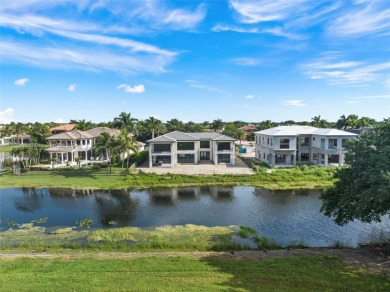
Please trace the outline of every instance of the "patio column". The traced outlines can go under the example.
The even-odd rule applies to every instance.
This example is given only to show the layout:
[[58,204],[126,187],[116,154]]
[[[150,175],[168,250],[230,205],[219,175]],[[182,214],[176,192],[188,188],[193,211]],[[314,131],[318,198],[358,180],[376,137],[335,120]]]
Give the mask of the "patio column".
[[89,151],[85,151],[85,161],[87,161],[87,152]]
[[325,154],[324,157],[324,166],[327,166],[328,164],[328,154]]
[[63,153],[61,153],[61,164],[63,164],[64,163],[63,158]]
[[342,154],[340,153],[339,157],[339,161],[338,166],[342,166],[344,163],[344,154]]
[[153,161],[153,157],[151,151],[152,153],[152,147],[150,147],[149,150],[149,168],[152,168]]

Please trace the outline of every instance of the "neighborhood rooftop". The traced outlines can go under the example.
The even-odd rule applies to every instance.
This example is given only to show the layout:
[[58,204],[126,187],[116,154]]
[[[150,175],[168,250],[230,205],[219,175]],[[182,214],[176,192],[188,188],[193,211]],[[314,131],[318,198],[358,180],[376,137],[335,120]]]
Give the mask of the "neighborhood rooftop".
[[214,132],[202,133],[204,132],[194,133],[185,133],[178,131],[174,131],[169,133],[168,133],[147,141],[148,142],[165,142],[186,141],[197,141],[201,140],[226,141],[235,141],[236,139],[227,136],[219,133]]
[[307,126],[293,125],[291,126],[280,126],[260,131],[254,132],[257,134],[277,136],[285,136],[306,135],[310,134],[315,135],[320,135],[343,136],[357,136],[356,134],[348,132],[330,128],[318,128],[311,126]]

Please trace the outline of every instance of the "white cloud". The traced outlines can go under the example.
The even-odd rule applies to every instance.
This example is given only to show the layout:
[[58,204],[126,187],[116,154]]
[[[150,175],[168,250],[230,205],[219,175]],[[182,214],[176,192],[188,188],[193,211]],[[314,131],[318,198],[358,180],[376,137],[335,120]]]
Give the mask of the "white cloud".
[[65,121],[61,118],[57,118],[55,121],[55,123],[59,123],[63,124],[64,122]]
[[22,78],[20,79],[16,80],[15,79],[14,84],[20,86],[24,86],[29,80],[28,78]]
[[200,4],[195,12],[191,12],[181,9],[175,9],[171,11],[167,12],[167,13],[166,17],[161,21],[165,24],[167,24],[177,28],[184,29],[192,28],[199,24],[205,17],[206,13],[205,5],[204,4]]
[[141,84],[133,86],[133,87],[129,85],[125,84],[122,84],[118,86],[117,89],[122,89],[126,92],[131,93],[141,93],[145,92],[145,88],[144,85]]
[[390,94],[387,94],[383,95],[377,95],[361,96],[355,97],[352,99],[358,99],[356,100],[363,99],[390,99]]
[[390,62],[379,63],[375,64],[368,64],[363,62],[339,60],[340,56],[333,52],[333,54],[329,54],[312,62],[301,65],[301,68],[306,76],[311,79],[320,80],[318,79],[325,80],[328,84],[337,85],[350,85],[363,86],[373,82],[381,81],[385,84],[387,76],[390,72]]
[[318,1],[298,0],[248,0],[230,0],[230,5],[236,12],[238,16],[239,21],[246,23],[256,23],[270,21],[274,21],[283,20],[289,17],[292,13],[298,14],[314,6],[319,4],[313,3]]
[[328,27],[327,30],[328,34],[341,37],[346,36],[358,37],[364,35],[373,35],[377,33],[382,33],[389,34],[390,24],[390,8],[388,5],[388,1],[354,1],[357,5],[354,9],[345,12],[334,20]]
[[73,92],[76,90],[76,85],[78,84],[70,84],[68,87],[68,91]]
[[245,99],[252,99],[256,97],[253,95],[247,95],[246,94]]
[[14,109],[10,108],[6,108],[4,111],[0,111],[0,124],[8,124],[14,121],[15,121],[13,117],[14,113]]
[[304,104],[302,100],[290,99],[289,100],[285,100],[281,103],[285,106],[301,107],[305,107],[307,105],[305,104]]
[[[166,56],[141,53],[142,54],[130,54],[128,50],[117,52],[107,52],[100,48],[90,47],[83,49],[78,48],[54,47],[35,44],[31,44],[27,42],[11,42],[3,41],[0,56],[4,61],[11,60],[16,63],[33,66],[40,68],[78,69],[80,70],[95,71],[108,70],[110,71],[132,73],[132,74],[145,72],[158,73],[165,72],[164,67],[174,59]],[[90,54],[93,49],[94,53]]]
[[257,58],[248,58],[244,57],[242,58],[235,58],[230,60],[233,64],[243,66],[259,66],[263,64],[265,62],[261,59]]
[[202,89],[205,90],[221,94],[226,94],[226,92],[222,90],[209,85],[203,84],[197,81],[193,80],[186,80],[185,82],[190,86],[194,88]]
[[220,32],[231,31],[240,33],[259,34],[271,34],[277,36],[295,40],[301,40],[306,38],[305,36],[285,31],[282,27],[273,27],[269,28],[261,29],[254,27],[244,27],[232,25],[218,24],[211,29],[211,30],[215,32]]

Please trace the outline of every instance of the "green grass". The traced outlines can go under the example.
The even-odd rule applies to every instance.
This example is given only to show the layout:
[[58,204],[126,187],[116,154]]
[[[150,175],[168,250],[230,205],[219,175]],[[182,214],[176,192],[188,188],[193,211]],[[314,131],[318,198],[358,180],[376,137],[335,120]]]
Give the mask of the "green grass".
[[28,172],[19,176],[15,175],[10,172],[4,172],[0,174],[0,188],[15,187],[39,187],[82,188],[105,189],[168,187],[211,185],[217,186],[224,185],[230,185],[228,186],[241,185],[263,187],[271,189],[325,188],[334,184],[333,175],[337,168],[331,167],[298,167],[283,169],[273,169],[271,173],[266,173],[266,168],[261,167],[257,174],[249,175],[221,175],[195,176],[171,174],[164,175],[148,174],[143,173],[124,176],[119,175],[121,168],[114,168],[114,174],[108,175],[108,169],[82,169],[66,170],[34,171]]
[[242,259],[230,257],[207,256],[200,259],[188,256],[157,256],[125,258],[101,258],[89,255],[77,259],[65,258],[31,258],[1,259],[0,264],[1,275],[0,280],[0,286],[3,291],[71,291],[181,291],[317,291],[389,291],[390,283],[388,279],[367,273],[361,269],[349,267],[337,257],[327,255],[303,257],[261,259]]

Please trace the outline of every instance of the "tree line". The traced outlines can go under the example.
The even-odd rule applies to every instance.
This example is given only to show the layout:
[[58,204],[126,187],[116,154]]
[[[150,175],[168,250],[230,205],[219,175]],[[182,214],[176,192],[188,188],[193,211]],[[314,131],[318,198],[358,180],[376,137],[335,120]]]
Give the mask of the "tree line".
[[[254,134],[246,132],[241,128],[248,124],[253,124],[257,131],[263,130],[280,125],[309,125],[321,128],[335,128],[343,130],[365,127],[372,127],[381,124],[370,117],[360,117],[355,114],[347,115],[342,115],[336,122],[331,122],[324,119],[319,115],[314,117],[309,121],[300,121],[288,120],[280,122],[275,122],[270,120],[266,120],[259,122],[248,122],[239,120],[231,122],[226,122],[219,119],[197,123],[191,121],[185,122],[175,118],[164,122],[154,117],[150,117],[144,120],[140,120],[133,117],[130,113],[122,112],[111,121],[107,122],[93,123],[91,121],[72,119],[68,123],[75,124],[77,129],[83,131],[98,127],[106,127],[120,129],[126,124],[128,133],[136,137],[138,141],[144,142],[155,137],[172,131],[193,132],[204,132],[215,131],[235,138],[239,140],[245,139],[254,140]],[[9,124],[4,125],[0,132],[1,137],[16,135],[28,134],[32,136],[34,143],[42,144],[46,143],[45,139],[52,135],[50,129],[61,124],[51,122],[49,123],[28,123],[12,122]]]

